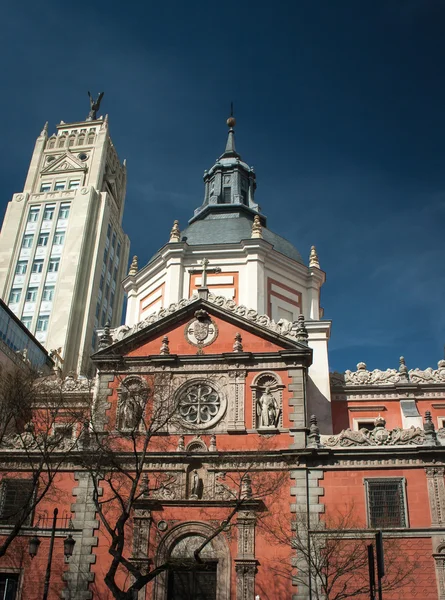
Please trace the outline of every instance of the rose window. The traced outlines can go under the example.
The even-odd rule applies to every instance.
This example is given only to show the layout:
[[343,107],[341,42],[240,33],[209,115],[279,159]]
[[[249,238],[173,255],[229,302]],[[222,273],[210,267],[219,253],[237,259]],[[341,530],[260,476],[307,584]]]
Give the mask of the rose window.
[[198,382],[187,386],[180,394],[178,405],[179,414],[186,422],[186,423],[195,427],[207,427],[213,424],[217,419],[222,411],[222,399],[218,391],[211,385],[205,382]]

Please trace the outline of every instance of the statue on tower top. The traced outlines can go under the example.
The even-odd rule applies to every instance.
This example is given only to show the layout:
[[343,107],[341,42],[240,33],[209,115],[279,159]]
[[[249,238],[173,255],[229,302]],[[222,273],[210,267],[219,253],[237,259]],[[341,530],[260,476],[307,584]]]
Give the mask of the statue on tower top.
[[90,111],[88,115],[86,120],[89,121],[98,119],[97,118],[97,111],[99,110],[101,101],[104,95],[104,92],[100,92],[96,100],[92,97],[90,92],[88,90],[88,94],[90,102]]

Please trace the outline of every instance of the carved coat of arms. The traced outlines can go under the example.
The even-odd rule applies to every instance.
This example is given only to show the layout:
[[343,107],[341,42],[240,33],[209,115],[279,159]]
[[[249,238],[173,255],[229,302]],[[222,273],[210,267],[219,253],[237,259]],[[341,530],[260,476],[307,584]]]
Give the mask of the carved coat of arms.
[[185,332],[185,337],[189,343],[200,348],[208,345],[215,341],[218,334],[218,330],[215,322],[210,317],[206,311],[201,309],[195,312],[195,318],[186,325]]

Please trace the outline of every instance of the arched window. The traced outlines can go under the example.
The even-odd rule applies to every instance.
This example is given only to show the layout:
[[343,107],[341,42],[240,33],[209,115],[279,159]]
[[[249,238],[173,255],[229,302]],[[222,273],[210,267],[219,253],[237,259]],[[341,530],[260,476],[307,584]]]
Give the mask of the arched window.
[[61,136],[58,141],[58,147],[61,148],[65,146],[65,142],[66,140],[65,136]]
[[85,136],[82,134],[80,134],[78,140],[77,145],[80,146],[84,144],[85,142]]
[[48,148],[51,149],[55,148],[55,142],[56,142],[55,138],[50,138],[48,142]]
[[90,132],[88,135],[88,144],[92,144],[94,142],[95,136],[94,132]]
[[74,146],[75,140],[75,136],[71,136],[69,137],[68,146],[70,147]]

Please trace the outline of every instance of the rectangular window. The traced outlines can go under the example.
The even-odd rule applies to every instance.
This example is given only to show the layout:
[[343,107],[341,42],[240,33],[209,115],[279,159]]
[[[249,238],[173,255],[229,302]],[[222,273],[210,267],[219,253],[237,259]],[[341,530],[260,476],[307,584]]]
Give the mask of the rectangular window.
[[0,600],[16,600],[18,597],[19,573],[0,573]]
[[39,316],[37,320],[37,324],[36,331],[39,332],[45,332],[48,330],[49,316]]
[[49,182],[43,182],[40,187],[40,192],[49,192],[51,189],[51,183]]
[[49,234],[47,233],[41,233],[38,238],[37,246],[47,246],[49,238]]
[[17,303],[20,301],[21,295],[21,289],[17,288],[13,288],[11,291],[9,301],[10,305],[12,303]]
[[29,329],[31,328],[32,321],[32,317],[30,316],[22,316],[21,320],[23,324],[23,325]]
[[110,297],[110,302],[109,300],[110,306],[112,309],[114,306],[115,293],[112,290]]
[[106,247],[104,251],[103,261],[105,265],[107,264],[108,254],[108,250]]
[[39,213],[39,208],[31,208],[28,215],[28,222],[34,222],[38,221]]
[[69,215],[70,210],[70,206],[68,205],[61,205],[59,213],[59,219],[67,219]]
[[54,238],[53,245],[63,245],[65,237],[65,232],[56,232]]
[[33,239],[34,236],[32,235],[24,235],[22,245],[23,248],[30,248],[32,247]]
[[[0,522],[0,524],[7,525],[11,525],[15,523],[20,516],[23,510],[26,510],[32,503],[34,486],[32,480],[26,479],[7,479],[3,478],[1,482]],[[25,525],[31,525],[32,514],[26,520]]]
[[115,281],[116,283],[118,271],[118,267],[117,266],[114,268],[113,277],[113,281]]
[[405,482],[404,478],[374,478],[372,479],[365,479],[367,493],[368,521],[369,526],[376,529],[406,527],[407,521],[405,499]]
[[43,291],[42,298],[43,301],[53,301],[54,293],[54,286],[45,286]]
[[103,290],[104,282],[104,276],[102,273],[100,280],[100,286],[99,286],[101,291]]
[[117,257],[120,257],[121,251],[121,244],[119,241],[117,247],[117,253],[116,251]]
[[94,350],[96,349],[97,339],[97,332],[95,331],[93,331],[92,338],[92,349]]
[[26,274],[27,268],[27,261],[19,261],[16,266],[16,270],[15,273],[17,275],[22,275]]
[[102,327],[105,325],[106,321],[106,310],[104,309],[102,310],[102,314],[101,323]]
[[66,186],[66,182],[64,181],[56,181],[55,186],[55,191],[59,191],[64,190]]
[[108,298],[109,294],[110,287],[108,283],[106,284],[105,293],[105,297]]
[[50,259],[48,267],[48,272],[50,273],[54,273],[58,272],[59,269],[60,259],[56,258],[58,259]]
[[110,239],[112,228],[111,224],[108,224],[107,233],[107,238]]
[[50,207],[45,207],[45,209],[43,215],[43,220],[52,220],[54,216],[55,207],[53,206],[48,206]]
[[43,267],[43,260],[36,260],[33,262],[32,269],[32,273],[42,273]]
[[68,186],[70,190],[78,189],[80,186],[80,180],[78,179],[74,180],[72,180],[69,182],[69,186]]
[[223,192],[223,203],[228,204],[232,203],[231,202],[231,187],[224,187]]
[[115,248],[116,244],[116,234],[114,231],[112,238],[112,247]]
[[29,302],[35,302],[37,298],[38,287],[29,287],[26,294],[26,301]]

